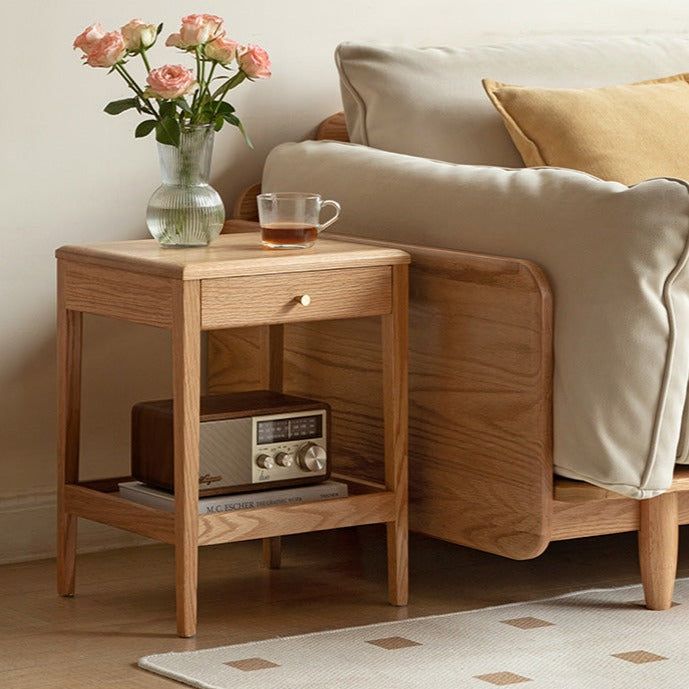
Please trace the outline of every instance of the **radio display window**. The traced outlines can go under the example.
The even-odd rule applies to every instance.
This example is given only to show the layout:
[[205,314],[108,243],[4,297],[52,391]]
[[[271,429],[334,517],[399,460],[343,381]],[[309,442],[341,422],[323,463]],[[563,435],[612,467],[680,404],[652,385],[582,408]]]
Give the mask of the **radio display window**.
[[321,437],[323,429],[323,418],[321,414],[316,415],[261,421],[257,422],[257,445],[299,440],[303,440]]

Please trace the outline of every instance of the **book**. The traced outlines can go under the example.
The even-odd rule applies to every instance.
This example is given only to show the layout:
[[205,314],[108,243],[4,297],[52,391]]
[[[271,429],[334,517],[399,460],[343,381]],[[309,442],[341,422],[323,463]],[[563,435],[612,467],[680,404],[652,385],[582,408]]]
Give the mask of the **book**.
[[[259,491],[248,493],[204,497],[199,499],[199,514],[203,515],[272,506],[305,503],[347,497],[348,493],[347,484],[335,481],[325,481],[321,483],[289,488]],[[151,487],[138,481],[118,483],[121,497],[143,505],[170,512],[174,512],[174,495]]]

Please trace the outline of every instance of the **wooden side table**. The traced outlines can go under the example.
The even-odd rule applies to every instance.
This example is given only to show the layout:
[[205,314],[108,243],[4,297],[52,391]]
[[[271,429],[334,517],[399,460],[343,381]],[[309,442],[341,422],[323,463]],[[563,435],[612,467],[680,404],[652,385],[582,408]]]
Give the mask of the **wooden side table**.
[[[69,246],[58,249],[58,361],[59,391],[57,580],[60,595],[74,595],[77,518],[85,518],[134,532],[175,546],[177,629],[179,636],[192,637],[196,631],[198,546],[262,538],[274,560],[278,558],[280,535],[374,523],[387,524],[389,601],[396,606],[407,604],[407,358],[408,254],[399,250],[321,238],[310,250],[268,251],[261,248],[256,232],[222,236],[209,247],[179,250],[161,248],[153,239],[87,246]],[[266,507],[238,512],[198,515],[200,360],[200,331],[262,324],[269,328],[270,353],[268,365],[270,386],[279,390],[282,384],[282,323],[357,317],[380,316],[382,320],[385,486],[364,486],[351,479],[349,497],[322,502]],[[124,478],[79,482],[79,459],[82,313],[97,314],[172,330],[173,361],[175,513],[170,513],[136,504],[119,497],[117,485]]]

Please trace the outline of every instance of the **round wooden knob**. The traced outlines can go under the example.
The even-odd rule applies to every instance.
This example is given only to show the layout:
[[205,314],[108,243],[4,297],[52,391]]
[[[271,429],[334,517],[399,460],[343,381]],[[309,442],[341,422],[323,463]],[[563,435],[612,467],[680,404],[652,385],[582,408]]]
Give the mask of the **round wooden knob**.
[[303,294],[296,297],[295,296],[295,301],[306,307],[306,306],[310,305],[311,301],[311,297],[307,294]]

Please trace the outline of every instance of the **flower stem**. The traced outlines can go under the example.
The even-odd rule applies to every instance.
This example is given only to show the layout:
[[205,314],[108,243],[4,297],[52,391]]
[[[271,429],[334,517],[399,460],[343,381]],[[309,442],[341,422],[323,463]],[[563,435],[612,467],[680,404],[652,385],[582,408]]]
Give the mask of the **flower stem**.
[[144,110],[155,117],[158,121],[160,119],[159,115],[155,110],[150,102],[144,95],[144,93],[122,64],[118,63],[114,67],[123,78],[129,86],[137,95],[144,105]]
[[199,88],[194,92],[191,108],[194,114],[190,117],[190,125],[195,122],[197,115],[197,103],[202,88],[201,75],[201,62],[200,57],[199,48],[198,45],[195,49],[196,73],[196,80]]
[[211,121],[214,119],[217,114],[221,103],[228,91],[242,83],[246,78],[246,74],[240,70],[239,72],[229,79],[212,94],[211,98],[218,101],[216,106],[212,114]]
[[147,72],[150,73],[151,69],[151,67],[146,53],[146,49],[142,47],[141,51],[140,53],[146,68]]
[[201,102],[203,102],[204,90],[208,97],[212,99],[210,92],[210,86],[213,75],[215,70],[217,66],[217,62],[213,62],[209,72],[208,77],[201,88]]

